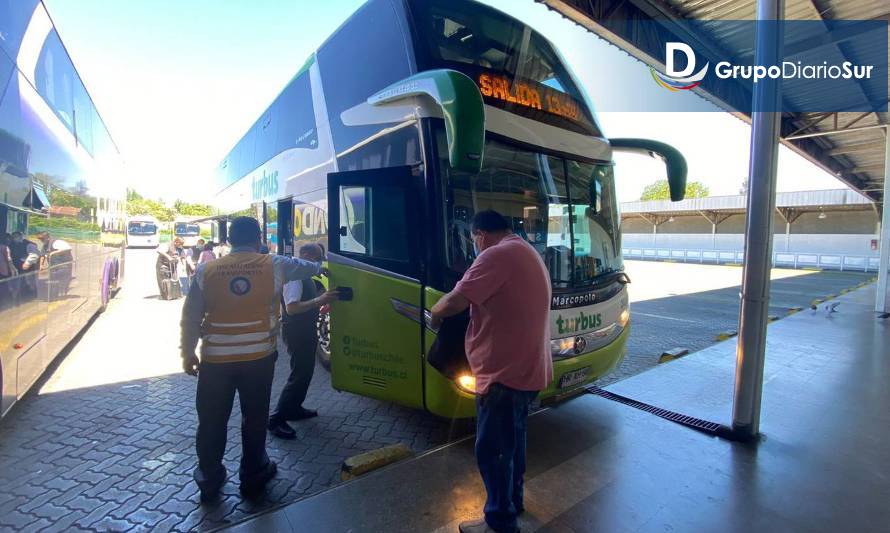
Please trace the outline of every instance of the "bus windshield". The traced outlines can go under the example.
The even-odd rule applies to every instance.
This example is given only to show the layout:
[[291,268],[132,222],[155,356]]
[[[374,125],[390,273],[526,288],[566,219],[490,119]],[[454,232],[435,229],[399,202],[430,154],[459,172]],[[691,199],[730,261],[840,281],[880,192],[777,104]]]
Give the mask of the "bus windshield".
[[554,288],[576,288],[592,285],[602,275],[621,270],[619,220],[611,164],[577,161],[520,148],[490,137],[486,142],[481,173],[474,175],[455,170],[448,165],[443,131],[439,131],[438,139],[441,171],[445,197],[447,258],[450,269],[462,273],[474,259],[470,225],[473,215],[480,210],[494,209],[508,218],[515,233],[525,239],[539,252],[548,268]]
[[518,21],[490,7],[474,2],[455,0],[433,0],[427,3],[419,3],[415,20],[419,30],[418,59],[423,69],[448,68],[463,72],[473,79],[479,86],[486,103],[537,120],[587,135],[602,136],[592,117],[582,94],[551,44],[544,37]]
[[178,236],[195,236],[199,235],[200,230],[198,224],[192,224],[180,222],[176,222],[174,226],[174,234]]
[[135,221],[131,221],[128,225],[128,234],[133,235],[153,235],[157,233],[157,227],[155,223],[151,222]]

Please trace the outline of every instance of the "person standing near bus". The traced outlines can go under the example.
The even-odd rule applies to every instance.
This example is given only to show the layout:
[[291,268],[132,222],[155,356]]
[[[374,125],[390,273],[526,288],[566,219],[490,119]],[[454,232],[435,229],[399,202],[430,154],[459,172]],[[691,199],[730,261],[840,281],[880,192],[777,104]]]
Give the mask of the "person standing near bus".
[[23,277],[15,282],[18,286],[17,295],[24,300],[30,299],[36,297],[37,293],[37,275],[28,275],[39,270],[40,254],[37,244],[25,238],[21,231],[16,231],[12,233],[12,242],[10,246],[10,251],[13,263],[17,271]]
[[[198,424],[196,440],[198,463],[193,476],[200,488],[202,501],[215,500],[227,478],[222,461],[226,446],[227,425],[237,390],[241,407],[242,458],[239,473],[241,493],[248,498],[258,497],[277,471],[277,466],[267,455],[265,445],[273,371],[277,353],[278,310],[284,284],[323,273],[322,264],[281,256],[260,254],[261,234],[259,223],[252,217],[237,217],[231,223],[229,234],[232,251],[225,257],[198,265],[194,285],[186,297],[181,319],[181,353],[184,372],[198,378],[196,397]],[[202,342],[200,361],[195,352],[199,338]]]
[[[290,359],[291,372],[285,385],[280,394],[276,408],[269,418],[268,429],[273,435],[285,439],[294,439],[297,432],[286,422],[305,419],[317,416],[317,411],[302,407],[314,372],[316,351],[318,342],[317,329],[319,310],[324,305],[337,299],[338,293],[334,290],[320,293],[315,280],[310,278],[285,284],[283,291],[282,334]],[[306,244],[301,247],[299,253],[300,258],[313,262],[321,262],[324,258],[323,248],[317,244]]]
[[156,275],[159,292],[162,292],[162,283],[164,279],[177,279],[179,262],[184,252],[183,245],[183,240],[176,236],[170,243],[158,245],[157,251],[158,257],[156,263]]
[[431,308],[431,326],[437,329],[443,318],[456,315],[470,307],[470,321],[465,340],[467,358],[476,381],[477,426],[475,451],[478,465],[487,493],[483,519],[460,523],[459,528],[463,533],[517,531],[517,516],[524,511],[523,498],[527,429],[526,422],[530,405],[538,393],[550,383],[553,373],[550,349],[549,320],[551,289],[549,274],[539,254],[527,241],[512,233],[508,221],[497,212],[489,210],[477,213],[472,221],[471,232],[478,255],[457,285]]

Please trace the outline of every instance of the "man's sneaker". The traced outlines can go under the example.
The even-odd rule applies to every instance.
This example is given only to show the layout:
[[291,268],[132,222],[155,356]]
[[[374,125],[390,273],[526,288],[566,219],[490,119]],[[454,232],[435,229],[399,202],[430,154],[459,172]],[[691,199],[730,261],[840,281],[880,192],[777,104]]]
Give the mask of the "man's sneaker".
[[268,427],[269,432],[279,438],[291,440],[296,438],[296,431],[285,422],[283,421],[274,421],[270,420]]
[[263,471],[256,475],[256,477],[248,482],[242,481],[239,488],[243,496],[250,499],[256,498],[262,495],[266,485],[270,480],[274,478],[277,472],[277,466],[275,462],[270,460],[267,464]]
[[318,416],[318,414],[316,410],[301,407],[295,411],[295,414],[288,417],[287,419],[290,421],[296,421],[310,418]]

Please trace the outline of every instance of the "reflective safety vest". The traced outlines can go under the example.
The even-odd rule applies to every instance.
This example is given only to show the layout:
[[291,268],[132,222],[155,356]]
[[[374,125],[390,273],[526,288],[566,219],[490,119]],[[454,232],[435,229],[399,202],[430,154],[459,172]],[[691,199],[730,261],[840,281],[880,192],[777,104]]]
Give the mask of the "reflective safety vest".
[[259,253],[234,253],[207,263],[204,267],[202,290],[205,302],[205,314],[202,327],[202,361],[219,363],[256,360],[272,354],[276,349],[278,318],[278,296],[275,292],[273,256]]

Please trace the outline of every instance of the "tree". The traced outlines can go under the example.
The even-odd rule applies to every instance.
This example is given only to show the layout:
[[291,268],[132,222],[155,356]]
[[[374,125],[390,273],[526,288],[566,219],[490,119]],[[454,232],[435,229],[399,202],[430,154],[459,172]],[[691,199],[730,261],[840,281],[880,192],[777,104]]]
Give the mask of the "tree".
[[177,199],[174,204],[174,210],[181,215],[190,216],[212,216],[212,210],[211,205],[194,203],[188,203]]
[[168,208],[161,203],[150,199],[145,199],[140,196],[138,199],[129,199],[127,205],[127,211],[129,216],[144,215],[148,215],[153,216],[160,221],[167,222],[174,220],[176,214],[173,209]]
[[[666,200],[670,199],[670,188],[667,179],[659,180],[648,185],[644,189],[639,200],[645,201],[652,200]],[[686,198],[701,198],[709,196],[709,189],[705,185],[697,181],[692,182],[688,182],[686,186]]]

